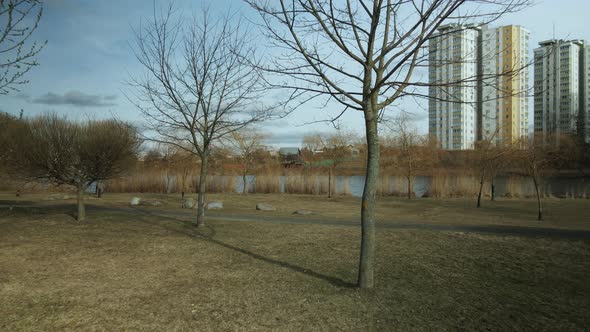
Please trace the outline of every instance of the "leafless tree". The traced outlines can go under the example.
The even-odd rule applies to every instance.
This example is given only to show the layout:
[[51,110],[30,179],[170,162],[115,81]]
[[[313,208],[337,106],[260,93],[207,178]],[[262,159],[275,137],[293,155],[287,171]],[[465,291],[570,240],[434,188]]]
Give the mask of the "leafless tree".
[[477,208],[481,207],[481,200],[484,184],[486,180],[490,180],[490,188],[491,200],[495,200],[495,179],[499,173],[506,167],[508,166],[514,153],[513,147],[509,146],[499,146],[494,142],[498,131],[497,131],[487,138],[476,142],[474,151],[473,152],[473,164],[478,175],[479,183],[479,188],[477,200]]
[[307,160],[311,160],[315,159],[314,154],[319,152],[323,150],[324,144],[324,140],[321,134],[317,133],[309,134],[304,136],[302,141],[304,149],[311,155],[309,156],[305,156]]
[[[338,2],[323,0],[282,0],[276,1],[244,0],[260,13],[266,33],[275,46],[284,52],[276,57],[268,70],[282,76],[273,82],[273,87],[291,90],[291,104],[296,107],[306,102],[324,98],[322,102],[333,102],[342,105],[344,114],[347,110],[361,111],[364,117],[368,152],[366,178],[361,207],[361,246],[358,281],[358,286],[362,288],[372,287],[374,283],[376,194],[379,168],[379,146],[378,123],[384,111],[401,98],[410,95],[421,95],[414,87],[429,87],[432,83],[418,80],[414,71],[427,64],[428,57],[426,44],[443,23],[474,21],[481,23],[489,23],[508,13],[521,9],[529,5],[529,0],[377,0],[370,1],[352,0]],[[463,77],[456,84],[465,84]]]
[[20,125],[18,119],[8,113],[0,112],[0,167],[7,160],[7,156],[10,152],[8,143],[11,135],[18,130],[13,127]]
[[530,177],[533,182],[535,189],[538,206],[538,220],[543,221],[543,213],[540,188],[544,176],[560,158],[561,154],[558,147],[554,145],[547,145],[542,135],[538,134],[529,139],[524,140],[520,145],[524,148],[518,150],[519,153],[517,166],[519,166],[522,175]]
[[142,113],[147,123],[148,136],[150,140],[177,147],[200,157],[199,191],[196,226],[205,226],[205,211],[204,206],[210,153],[213,145],[232,133],[268,117],[270,108],[263,106],[262,76],[256,66],[256,52],[249,29],[240,18],[230,15],[216,17],[206,8],[199,17],[184,18],[176,14],[171,5],[161,13],[154,9],[154,17],[140,27],[136,33],[135,56],[145,71],[145,75],[130,79],[134,91],[132,101]]
[[13,129],[6,143],[10,150],[7,156],[8,172],[18,178],[29,181],[44,181],[53,183],[57,185],[67,185],[75,187],[77,192],[78,212],[77,218],[80,222],[85,219],[85,208],[82,196],[90,183],[111,179],[122,175],[135,164],[139,142],[136,129],[128,125],[114,120],[91,121],[83,124],[69,121],[53,114],[20,121],[21,125]]
[[234,153],[237,157],[240,167],[240,172],[242,176],[243,186],[243,194],[247,194],[248,190],[247,185],[247,175],[254,167],[256,159],[256,153],[263,148],[262,144],[265,137],[261,132],[253,129],[244,129],[246,130],[236,131],[231,134],[229,142]]
[[335,170],[339,165],[353,157],[352,153],[353,147],[357,137],[354,132],[345,130],[339,127],[335,133],[322,135],[318,133],[304,136],[303,141],[304,150],[309,156],[304,156],[306,161],[310,161],[312,165],[316,165],[320,167],[327,167],[328,171],[328,198],[332,198],[333,178]]
[[29,72],[31,68],[38,65],[38,63],[35,58],[45,45],[46,41],[41,43],[35,42],[30,42],[30,38],[37,28],[43,12],[43,5],[41,0],[0,0],[0,94],[7,94],[12,91],[19,91],[18,86],[28,83],[24,76]]
[[411,127],[409,123],[409,119],[406,114],[402,114],[386,124],[393,136],[389,140],[389,148],[393,151],[386,156],[381,164],[386,167],[389,166],[402,173],[406,179],[407,187],[407,198],[411,200],[413,191],[413,181],[417,173],[431,169],[438,163],[438,151],[436,144],[432,144],[428,138],[418,134],[416,128]]

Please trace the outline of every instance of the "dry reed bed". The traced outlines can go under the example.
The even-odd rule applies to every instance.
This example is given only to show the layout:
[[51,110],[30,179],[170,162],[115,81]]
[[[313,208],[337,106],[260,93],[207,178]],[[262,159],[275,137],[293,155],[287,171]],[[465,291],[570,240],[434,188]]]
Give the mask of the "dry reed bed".
[[[165,193],[198,192],[198,172],[183,175],[159,170],[140,170],[133,174],[119,179],[104,182],[104,191],[116,193],[136,192],[141,193]],[[311,172],[307,170],[288,170],[284,174],[268,172],[255,176],[252,182],[248,187],[249,192],[255,193],[276,194],[280,193],[295,194],[326,195],[328,191],[328,176],[320,172]],[[442,198],[476,197],[479,189],[479,180],[476,176],[439,173],[431,176],[426,180],[418,181],[413,178],[413,188],[412,193],[419,192],[422,197]],[[535,190],[532,182],[529,178],[517,176],[509,176],[501,185],[503,190],[499,195],[511,198],[531,198],[535,196]],[[240,191],[242,187],[242,180],[240,175],[210,175],[207,181],[207,191],[211,193],[229,193]],[[407,178],[403,176],[386,174],[381,176],[378,186],[378,196],[407,196]],[[2,182],[0,188],[4,190],[14,190],[18,189],[22,192],[55,191],[68,191],[70,188],[58,187],[47,184],[28,183],[24,184]],[[350,176],[337,175],[332,177],[332,193],[339,195],[351,195],[353,189],[357,193],[363,188],[357,183],[352,185]],[[590,184],[582,183],[568,186],[566,193],[559,197],[563,198],[588,198],[590,194]],[[547,184],[541,184],[540,191],[543,198],[551,198],[552,187]],[[490,197],[490,185],[487,181],[483,188],[483,195]]]

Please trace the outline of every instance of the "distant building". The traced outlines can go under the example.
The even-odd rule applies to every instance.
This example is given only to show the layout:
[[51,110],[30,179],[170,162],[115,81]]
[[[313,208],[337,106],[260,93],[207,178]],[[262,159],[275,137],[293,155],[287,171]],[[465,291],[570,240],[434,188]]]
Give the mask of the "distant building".
[[303,159],[301,151],[298,147],[284,147],[279,149],[279,155],[282,165],[286,167],[294,167],[303,166]]
[[586,142],[590,142],[590,118],[589,114],[590,98],[590,57],[589,46],[584,40],[553,40],[539,42],[539,47],[534,50],[534,88],[535,92],[534,103],[534,130],[536,134],[540,134],[546,140],[552,137],[558,144],[560,135],[565,134],[580,134]]
[[515,144],[521,139],[527,136],[529,120],[528,118],[529,108],[528,96],[529,92],[529,59],[528,52],[530,31],[520,26],[509,25],[496,28],[483,27],[482,32],[482,65],[483,79],[482,84],[481,135],[479,139],[495,142],[497,146]]
[[493,138],[497,145],[511,145],[527,134],[528,126],[528,103],[527,99],[528,83],[528,48],[529,32],[521,26],[510,25],[494,28],[483,25],[466,25],[451,24],[442,26],[429,42],[429,134],[439,142],[441,148],[448,150],[461,150],[472,149],[477,140]]
[[[472,149],[476,140],[478,107],[480,103],[478,91],[478,84],[472,80],[480,71],[479,59],[480,55],[480,27],[475,25],[465,25],[449,24],[440,27],[437,34],[432,37],[429,42],[429,134],[437,139],[443,149],[452,150]],[[466,81],[460,84],[450,84],[462,80]]]

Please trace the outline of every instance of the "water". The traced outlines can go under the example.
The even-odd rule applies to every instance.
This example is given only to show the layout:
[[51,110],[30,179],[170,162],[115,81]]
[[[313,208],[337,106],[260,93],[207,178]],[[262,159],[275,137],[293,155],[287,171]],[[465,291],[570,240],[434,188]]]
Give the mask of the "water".
[[[236,176],[234,180],[234,192],[237,193],[243,193],[244,189],[244,180],[242,176]],[[246,188],[247,192],[254,192],[255,190],[255,182],[256,176],[252,175],[247,175],[246,178]]]
[[[539,190],[546,196],[563,197],[588,197],[590,193],[590,177],[550,177],[545,179]],[[501,197],[509,193],[524,197],[531,197],[535,195],[534,187],[531,179],[523,177],[508,177],[503,176],[495,178],[495,192],[497,197]],[[361,197],[363,192],[365,180],[363,175],[355,176],[334,176],[334,194],[340,194],[348,192],[355,197]],[[450,185],[446,185],[449,192],[458,191],[476,192],[478,188],[477,178],[464,176],[462,177],[450,176],[446,178]],[[412,192],[417,197],[423,197],[428,194],[432,187],[433,176],[417,176],[413,178]],[[407,191],[407,181],[404,177],[392,176],[387,179],[381,178],[389,183],[385,194],[395,194],[404,195]],[[219,176],[223,182],[233,180],[234,186],[233,191],[241,194],[243,190],[243,180],[241,176],[235,176],[232,180],[230,176]],[[248,192],[255,192],[256,175],[248,175],[246,179]],[[288,180],[286,175],[278,177],[280,192],[285,194]],[[327,176],[315,176],[315,187],[320,188],[320,182],[327,183]],[[490,185],[488,181],[484,186],[484,192],[489,192]]]

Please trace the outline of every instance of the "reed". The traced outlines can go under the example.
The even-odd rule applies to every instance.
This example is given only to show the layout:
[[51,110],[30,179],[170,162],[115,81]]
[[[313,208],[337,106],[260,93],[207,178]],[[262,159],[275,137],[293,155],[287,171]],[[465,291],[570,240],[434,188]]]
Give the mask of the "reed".
[[272,193],[281,193],[281,177],[277,175],[256,175],[254,183],[254,193],[263,193],[267,194]]
[[[340,181],[338,188],[335,187],[337,186],[334,186],[335,190],[335,195],[351,195],[350,185],[350,181],[346,181],[350,179],[349,177],[339,177],[341,179],[336,181]],[[336,189],[340,189],[337,191],[336,193]],[[338,177],[333,177],[336,179]]]
[[321,176],[304,174],[295,175],[291,174],[285,176],[285,193],[298,194],[303,194],[322,195],[327,194],[328,190],[328,176],[319,175]]
[[[164,193],[197,192],[199,178],[198,169],[186,174],[171,172],[159,169],[139,168],[132,174],[125,177],[104,182],[105,192],[124,193]],[[276,194],[280,193],[295,194],[328,195],[328,177],[325,171],[317,170],[293,169],[277,171],[269,169],[256,171],[252,192],[257,193]],[[425,197],[442,198],[467,197],[472,198],[476,197],[479,189],[478,177],[471,175],[458,175],[454,173],[440,171],[428,178],[426,184],[419,183],[426,186]],[[516,176],[512,175],[497,181],[497,197],[503,196],[509,198],[535,198],[534,186],[529,177]],[[384,173],[379,177],[377,195],[407,197],[407,179],[402,175],[392,175]],[[236,185],[241,181],[240,176],[230,171],[231,175],[211,174],[207,179],[208,193],[231,193],[236,191]],[[53,186],[49,184],[37,183],[18,183],[5,178],[0,183],[0,190],[28,192],[69,192],[70,188]],[[334,195],[350,195],[353,190],[363,189],[350,186],[359,186],[347,175],[337,174],[332,177],[332,191]],[[588,198],[590,194],[590,185],[584,182],[569,184],[558,197],[574,199]],[[549,179],[540,185],[540,191],[543,198],[553,197]],[[487,180],[482,191],[484,196],[490,197],[490,186]],[[412,189],[422,190],[414,184]]]

